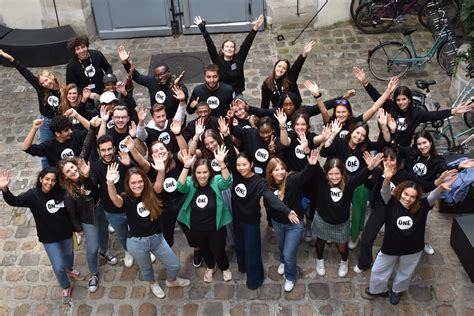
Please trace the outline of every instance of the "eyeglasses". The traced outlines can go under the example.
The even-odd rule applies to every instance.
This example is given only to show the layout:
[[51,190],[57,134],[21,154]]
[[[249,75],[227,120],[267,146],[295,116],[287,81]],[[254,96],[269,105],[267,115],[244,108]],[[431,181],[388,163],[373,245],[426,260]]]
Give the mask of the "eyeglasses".
[[336,105],[342,104],[343,105],[347,105],[348,103],[349,102],[345,99],[338,99],[335,101]]
[[128,116],[113,116],[114,119],[119,120],[127,120],[128,118]]

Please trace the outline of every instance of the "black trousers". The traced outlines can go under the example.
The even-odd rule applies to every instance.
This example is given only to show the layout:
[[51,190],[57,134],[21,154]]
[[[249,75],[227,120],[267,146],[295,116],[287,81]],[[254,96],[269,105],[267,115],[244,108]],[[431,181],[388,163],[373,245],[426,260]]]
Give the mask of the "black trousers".
[[174,243],[174,232],[175,226],[180,209],[185,199],[182,198],[171,200],[163,200],[163,214],[162,212],[161,217],[163,228],[163,235],[169,246],[172,247]]
[[385,212],[384,205],[381,201],[377,201],[373,207],[372,212],[369,217],[366,224],[361,236],[360,247],[360,251],[357,265],[361,270],[365,270],[370,268],[373,262],[372,252],[372,248],[374,243],[381,228],[385,222]]

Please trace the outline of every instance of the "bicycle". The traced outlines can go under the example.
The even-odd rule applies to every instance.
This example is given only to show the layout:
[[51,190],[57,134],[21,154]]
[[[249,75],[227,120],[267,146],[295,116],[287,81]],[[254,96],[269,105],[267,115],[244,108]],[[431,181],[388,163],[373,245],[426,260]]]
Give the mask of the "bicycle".
[[[363,32],[371,34],[381,33],[385,31],[395,23],[402,23],[406,21],[408,13],[419,4],[417,0],[405,0],[407,1],[393,0],[386,1],[382,0],[371,0],[362,4],[357,8],[353,17],[354,22],[357,28]],[[425,27],[430,29],[429,18],[439,8],[446,12],[446,17],[449,23],[453,23],[458,19],[460,4],[459,0],[432,0],[422,4],[417,13],[419,22]],[[351,1],[351,14],[355,3],[355,1]]]
[[389,80],[394,76],[401,77],[412,68],[415,67],[421,70],[426,67],[426,64],[436,55],[438,64],[446,71],[448,75],[452,74],[454,63],[454,58],[457,52],[457,47],[453,33],[450,30],[446,18],[439,18],[435,23],[436,28],[441,30],[435,36],[435,40],[432,46],[427,53],[419,55],[414,44],[411,34],[418,30],[415,28],[406,29],[401,32],[406,38],[403,43],[395,41],[382,42],[373,49],[369,50],[368,59],[368,64],[370,72],[378,79],[383,80]]

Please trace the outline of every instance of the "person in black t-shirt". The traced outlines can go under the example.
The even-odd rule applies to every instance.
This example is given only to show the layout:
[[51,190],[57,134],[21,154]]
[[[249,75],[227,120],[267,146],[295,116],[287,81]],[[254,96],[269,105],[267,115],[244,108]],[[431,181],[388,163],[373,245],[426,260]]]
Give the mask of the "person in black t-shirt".
[[59,174],[56,168],[48,167],[40,172],[37,178],[37,182],[35,187],[17,196],[13,195],[8,188],[10,178],[7,170],[2,171],[0,178],[0,186],[5,202],[9,205],[17,207],[28,207],[32,213],[35,220],[38,238],[44,247],[52,266],[53,271],[61,288],[63,289],[62,294],[63,303],[70,303],[72,288],[70,281],[83,279],[82,274],[76,270],[73,269],[74,257],[72,237],[73,233],[73,226],[68,213],[65,208],[63,197],[63,193],[57,183],[59,179]]
[[187,143],[196,133],[196,126],[198,122],[205,127],[203,129],[213,129],[217,131],[219,127],[218,118],[210,115],[211,111],[209,105],[205,102],[199,102],[196,107],[197,118],[189,122],[186,126],[183,132],[183,136]]
[[166,268],[166,287],[184,287],[189,285],[190,281],[177,276],[180,269],[180,263],[178,258],[167,243],[162,234],[162,224],[160,218],[163,206],[153,190],[153,186],[144,172],[139,168],[133,167],[128,170],[125,176],[124,183],[124,192],[120,194],[117,193],[114,183],[119,177],[118,164],[113,162],[107,169],[107,189],[111,200],[116,207],[124,209],[126,215],[129,228],[127,240],[127,248],[139,266],[144,280],[149,282],[153,294],[159,298],[164,298],[165,294],[155,279],[152,264],[150,257],[150,252],[154,254]]
[[[399,303],[401,293],[408,290],[412,275],[417,266],[424,248],[424,235],[428,213],[435,200],[439,199],[442,192],[448,190],[457,177],[457,173],[453,173],[442,181],[442,183],[425,198],[422,198],[422,188],[413,181],[405,181],[398,184],[390,193],[390,182],[395,172],[394,168],[385,168],[384,173],[384,181],[381,191],[381,195],[385,205],[385,232],[382,247],[375,260],[371,273],[369,287],[364,291],[369,295],[386,297],[390,295],[390,303],[394,305]],[[393,270],[398,262],[398,265],[392,287],[389,292],[387,285]]]

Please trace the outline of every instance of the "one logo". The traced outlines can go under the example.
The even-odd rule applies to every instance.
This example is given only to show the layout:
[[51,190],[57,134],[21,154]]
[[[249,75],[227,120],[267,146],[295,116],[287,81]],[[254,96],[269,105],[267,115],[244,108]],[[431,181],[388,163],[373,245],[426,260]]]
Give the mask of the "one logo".
[[128,153],[129,151],[129,150],[125,143],[125,139],[123,140],[119,143],[119,147],[118,145],[120,151],[123,152]]
[[207,100],[208,101],[206,101],[210,108],[211,109],[216,109],[220,104],[220,102],[218,98],[214,96],[210,96]]
[[79,121],[75,118],[72,119],[72,124],[75,125],[79,124]]
[[166,192],[170,193],[175,191],[177,187],[176,179],[170,177],[165,179],[163,185]]
[[408,216],[401,216],[403,217],[399,217],[396,222],[399,229],[401,230],[405,230],[410,229],[413,225],[413,220]]
[[221,171],[221,167],[219,165],[218,161],[215,159],[214,158],[211,162],[211,166],[212,168],[215,172],[219,172]]
[[168,132],[164,132],[159,135],[158,140],[164,143],[165,144],[169,144],[171,139],[170,134]]
[[208,197],[206,195],[202,194],[196,198],[196,204],[199,208],[203,208],[207,206],[208,202]]
[[260,148],[256,150],[255,155],[256,160],[260,162],[266,162],[269,158],[269,153],[266,149],[262,148]]
[[279,194],[279,190],[275,190],[274,193],[274,195],[278,196]]
[[295,156],[299,159],[303,159],[305,158],[305,154],[302,146],[300,145],[302,144],[300,144],[295,147]]
[[163,104],[165,102],[166,98],[166,94],[162,91],[158,91],[155,95],[155,99],[157,103],[159,103]]
[[342,130],[339,132],[339,136],[341,139],[345,139],[345,138],[347,135],[349,131],[347,130]]
[[65,148],[61,153],[61,155],[60,153],[61,159],[62,159],[70,157],[74,157],[74,153],[72,149],[68,148]]
[[413,167],[413,171],[417,176],[421,177],[427,174],[427,168],[425,164],[418,162],[420,163],[416,163]]
[[287,121],[286,123],[286,127],[287,131],[293,131],[291,121]]
[[247,193],[247,190],[245,185],[241,183],[236,186],[234,190],[237,195],[238,196],[242,198],[246,197]]
[[330,195],[333,202],[339,202],[341,200],[343,193],[339,188],[335,187],[330,189]]
[[113,120],[109,120],[107,123],[107,128],[110,129],[114,128],[114,124]]
[[81,188],[85,194],[85,195],[89,196],[91,192],[92,191],[87,189],[82,185],[81,184]]
[[141,202],[137,204],[137,214],[142,217],[144,218],[149,216],[150,214],[150,213],[145,207],[143,203],[144,202]]
[[48,97],[47,101],[48,105],[54,107],[58,107],[59,105],[59,101],[58,97],[57,97],[53,95],[52,95]]
[[350,171],[348,172],[353,172],[357,171],[360,165],[358,158],[355,156],[351,156],[349,157],[348,157],[345,163],[346,170]]
[[94,77],[94,76],[96,72],[96,71],[93,65],[91,64],[85,68],[84,71],[85,76],[90,78]]
[[407,127],[406,119],[402,117],[401,117],[399,118],[398,118],[396,122],[397,122],[397,130],[400,131],[404,131],[408,128]]
[[53,199],[46,201],[46,208],[49,213],[52,214],[56,213],[59,209],[64,207],[64,202],[62,201],[56,201]]

